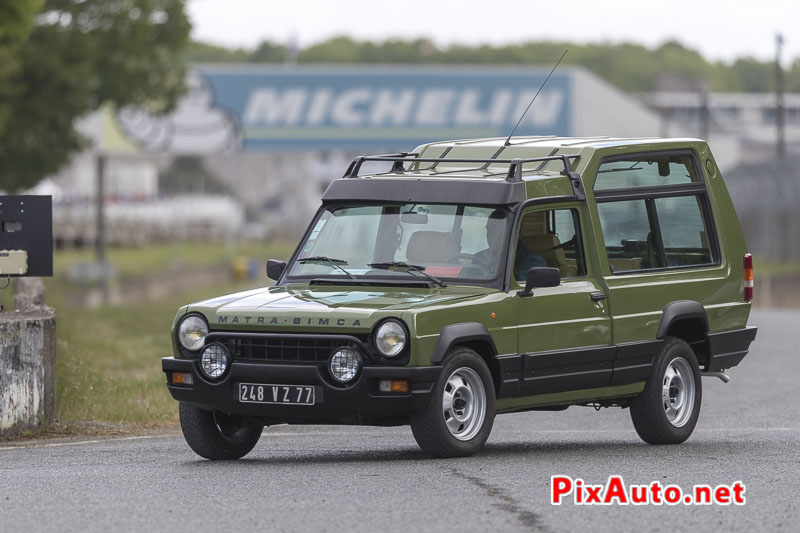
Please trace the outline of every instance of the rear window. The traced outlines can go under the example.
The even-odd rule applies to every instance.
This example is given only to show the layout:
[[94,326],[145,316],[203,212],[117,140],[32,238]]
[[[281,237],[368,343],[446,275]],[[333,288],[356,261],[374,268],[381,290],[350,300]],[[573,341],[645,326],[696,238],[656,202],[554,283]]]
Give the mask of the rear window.
[[693,164],[693,157],[688,154],[661,154],[657,155],[638,155],[622,159],[615,159],[601,163],[596,178],[594,189],[599,190],[626,189],[675,185],[682,185],[699,182],[700,178]]

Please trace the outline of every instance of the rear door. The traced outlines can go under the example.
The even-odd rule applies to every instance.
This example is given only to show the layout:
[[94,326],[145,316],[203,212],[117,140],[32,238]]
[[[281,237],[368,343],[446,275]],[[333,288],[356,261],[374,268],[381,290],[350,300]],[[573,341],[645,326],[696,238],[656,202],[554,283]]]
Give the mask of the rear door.
[[522,356],[519,396],[550,394],[576,390],[587,391],[580,397],[599,397],[610,379],[615,350],[611,345],[610,321],[596,266],[586,260],[586,247],[583,217],[586,204],[569,203],[534,207],[524,210],[519,223],[511,286],[512,290],[523,290],[527,269],[533,266],[548,266],[560,269],[562,280],[558,287],[534,288],[532,297],[517,297],[518,343],[519,352]]
[[[726,267],[722,262],[705,183],[695,154],[687,149],[616,156],[601,160],[594,185],[597,215],[601,232],[600,247],[603,280],[608,289],[614,342],[618,347],[618,356],[611,385],[623,385],[646,380],[650,374],[653,357],[660,348],[657,333],[665,305],[678,300],[691,300],[702,303],[715,301],[727,278]],[[705,306],[709,318],[725,311],[723,307]]]

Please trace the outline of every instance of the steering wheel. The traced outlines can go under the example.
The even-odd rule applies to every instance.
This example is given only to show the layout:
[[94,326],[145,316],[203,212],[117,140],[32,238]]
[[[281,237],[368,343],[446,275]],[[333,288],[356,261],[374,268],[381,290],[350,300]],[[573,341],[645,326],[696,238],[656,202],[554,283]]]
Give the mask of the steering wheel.
[[484,267],[488,270],[492,267],[485,261],[479,258],[472,254],[460,253],[450,257],[446,261],[447,263],[456,262],[460,259],[468,259],[472,262],[469,264],[473,264]]

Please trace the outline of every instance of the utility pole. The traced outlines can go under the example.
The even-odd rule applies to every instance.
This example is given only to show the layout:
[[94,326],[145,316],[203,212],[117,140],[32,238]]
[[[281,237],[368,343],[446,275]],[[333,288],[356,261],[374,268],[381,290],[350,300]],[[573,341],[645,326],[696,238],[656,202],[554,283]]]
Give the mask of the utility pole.
[[784,80],[783,71],[781,65],[781,54],[783,43],[783,37],[780,33],[776,35],[776,56],[775,63],[776,85],[776,153],[779,158],[785,157],[786,153],[785,130],[784,95]]
[[104,202],[104,180],[106,158],[104,154],[98,153],[96,161],[96,236],[95,244],[96,260],[98,264],[104,263],[105,259],[105,225]]

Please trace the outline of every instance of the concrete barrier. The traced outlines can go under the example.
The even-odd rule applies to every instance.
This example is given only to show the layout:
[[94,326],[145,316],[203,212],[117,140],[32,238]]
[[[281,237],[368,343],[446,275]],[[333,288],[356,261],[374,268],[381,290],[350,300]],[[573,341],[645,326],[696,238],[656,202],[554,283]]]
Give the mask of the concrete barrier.
[[39,280],[27,279],[20,285],[21,278],[18,283],[15,299],[16,310],[12,312],[0,312],[0,437],[12,436],[27,430],[33,430],[53,421],[55,413],[55,311],[44,305],[43,287]]

